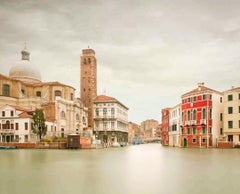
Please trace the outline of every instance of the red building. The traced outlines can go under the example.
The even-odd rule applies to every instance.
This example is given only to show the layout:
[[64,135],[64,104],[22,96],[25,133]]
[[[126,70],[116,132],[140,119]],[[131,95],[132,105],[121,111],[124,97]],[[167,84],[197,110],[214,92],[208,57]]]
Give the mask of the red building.
[[217,141],[218,136],[222,123],[220,120],[218,115],[220,115],[222,110],[221,108],[222,98],[222,93],[211,89],[204,86],[204,83],[200,83],[197,88],[181,96],[182,102],[182,121],[180,125],[181,127],[181,147],[208,147],[215,146]]
[[169,143],[169,108],[164,108],[166,109],[162,109],[162,130],[161,137],[162,145],[168,145]]

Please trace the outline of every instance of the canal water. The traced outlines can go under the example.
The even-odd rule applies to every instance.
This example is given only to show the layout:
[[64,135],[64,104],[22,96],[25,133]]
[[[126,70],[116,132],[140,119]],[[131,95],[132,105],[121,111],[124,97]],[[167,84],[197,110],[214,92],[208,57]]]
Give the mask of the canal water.
[[239,193],[240,169],[240,149],[188,149],[163,147],[159,144],[146,144],[119,148],[98,149],[90,150],[4,150],[0,151],[0,194],[7,194],[91,194],[193,194],[214,194]]

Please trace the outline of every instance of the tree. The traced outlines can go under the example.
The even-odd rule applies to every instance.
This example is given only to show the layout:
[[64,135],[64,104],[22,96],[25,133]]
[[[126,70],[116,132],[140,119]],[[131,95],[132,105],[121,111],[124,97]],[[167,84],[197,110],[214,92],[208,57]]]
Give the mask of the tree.
[[38,134],[41,141],[42,136],[46,135],[47,129],[47,127],[45,123],[45,119],[44,114],[42,109],[36,109],[34,113],[33,114],[33,118],[32,116],[33,122],[33,133],[37,134],[37,136]]

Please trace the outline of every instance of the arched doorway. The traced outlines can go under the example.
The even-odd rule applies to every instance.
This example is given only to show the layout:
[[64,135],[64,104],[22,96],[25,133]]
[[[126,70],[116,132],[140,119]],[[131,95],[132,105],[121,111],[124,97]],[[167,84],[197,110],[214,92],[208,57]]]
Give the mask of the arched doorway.
[[184,138],[184,147],[187,147],[187,140],[188,139]]

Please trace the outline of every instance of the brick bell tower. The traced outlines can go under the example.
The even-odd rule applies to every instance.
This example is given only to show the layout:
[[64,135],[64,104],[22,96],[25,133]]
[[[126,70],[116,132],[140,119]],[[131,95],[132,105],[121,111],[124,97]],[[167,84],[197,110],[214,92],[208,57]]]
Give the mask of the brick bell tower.
[[80,76],[81,74],[80,83],[80,93],[81,99],[83,103],[88,109],[88,127],[89,129],[93,129],[94,125],[93,124],[93,115],[94,117],[93,110],[94,112],[93,102],[97,95],[97,61],[95,57],[95,51],[92,49],[87,48],[89,49],[83,49],[82,52],[81,60],[80,64],[81,68]]

